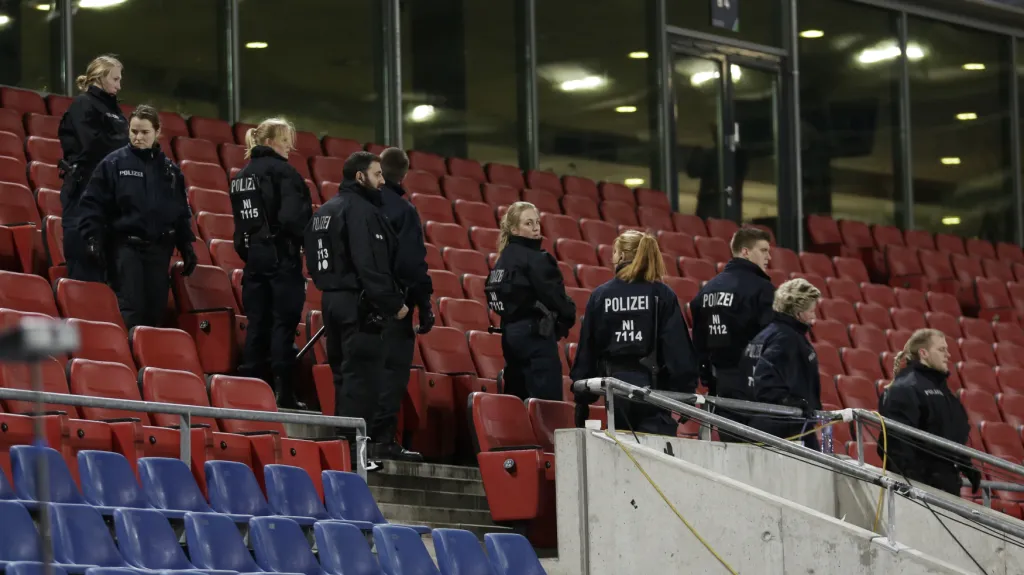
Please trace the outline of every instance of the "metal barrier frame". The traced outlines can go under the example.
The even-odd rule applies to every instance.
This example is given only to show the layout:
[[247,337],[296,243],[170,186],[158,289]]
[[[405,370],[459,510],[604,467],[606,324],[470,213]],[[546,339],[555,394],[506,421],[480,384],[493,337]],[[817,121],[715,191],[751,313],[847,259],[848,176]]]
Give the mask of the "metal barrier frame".
[[[740,437],[770,446],[780,451],[821,465],[833,471],[885,488],[890,510],[888,536],[890,543],[895,544],[895,518],[893,512],[896,494],[929,506],[938,508],[1020,540],[1024,542],[1024,524],[1012,523],[977,511],[958,501],[952,501],[906,483],[894,475],[885,475],[860,461],[852,462],[806,447],[802,444],[785,440],[714,414],[662,393],[630,384],[615,378],[608,377],[580,380],[573,383],[573,391],[605,396],[608,410],[608,428],[614,430],[614,409],[615,395],[656,406],[710,426],[716,427]],[[698,405],[709,403],[752,410],[772,413],[797,415],[798,409],[747,402],[734,403],[695,394],[671,394],[675,397],[687,397]],[[963,453],[988,462],[993,456],[959,445]],[[845,419],[844,414],[856,410],[844,410],[839,412],[818,412],[824,419]],[[937,437],[916,430],[922,440],[946,447]],[[999,466],[1003,468],[1024,469],[1004,461]],[[863,421],[871,421],[865,416],[874,414],[860,410]],[[899,433],[905,431],[901,425],[897,424],[891,428]],[[885,419],[887,429],[891,423]]]

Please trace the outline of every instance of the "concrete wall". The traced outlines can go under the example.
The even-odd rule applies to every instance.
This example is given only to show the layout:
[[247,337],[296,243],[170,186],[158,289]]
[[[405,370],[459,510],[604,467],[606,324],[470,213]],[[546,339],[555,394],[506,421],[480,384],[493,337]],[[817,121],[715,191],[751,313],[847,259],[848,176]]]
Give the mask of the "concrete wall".
[[[662,450],[639,446],[623,437],[624,444],[680,513],[738,573],[765,575],[803,573],[883,574],[947,574],[967,572],[907,548],[898,551],[888,548],[886,541],[867,530],[751,486],[680,458],[683,441],[670,440],[676,456],[666,455]],[[558,502],[559,572],[585,575],[724,573],[725,569],[684,525],[618,445],[599,432],[580,430],[559,430],[556,443],[556,486]],[[749,469],[747,479],[755,480],[757,465],[777,466],[775,471],[791,481],[765,480],[767,486],[801,499],[814,507],[836,510],[835,490],[811,485],[814,477],[799,477],[787,464],[769,460],[758,454],[727,455],[716,451],[702,455],[721,471]],[[829,485],[832,480],[819,475],[819,481]],[[801,497],[799,485],[810,487]],[[574,567],[572,558],[579,558],[579,565]]]

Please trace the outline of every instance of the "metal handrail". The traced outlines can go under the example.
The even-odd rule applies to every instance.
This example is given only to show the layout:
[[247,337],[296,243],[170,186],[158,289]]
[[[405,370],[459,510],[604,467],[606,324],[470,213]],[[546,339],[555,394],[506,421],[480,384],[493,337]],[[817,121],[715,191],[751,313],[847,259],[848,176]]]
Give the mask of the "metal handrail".
[[[1024,540],[1024,525],[1018,525],[1019,521],[1007,522],[998,517],[981,513],[959,502],[938,496],[899,480],[896,476],[883,474],[872,467],[856,464],[738,423],[675,399],[670,398],[659,392],[633,385],[615,378],[608,377],[580,380],[571,384],[574,392],[588,392],[606,397],[609,429],[614,429],[614,399],[616,395],[659,407],[743,438],[770,446],[780,451],[821,465],[831,470],[884,488],[889,499],[890,513],[888,535],[890,542],[895,543],[892,511],[896,494],[950,512],[968,520]],[[834,419],[843,417],[842,412],[821,412],[825,417]],[[695,396],[695,401],[701,402],[702,396]]]

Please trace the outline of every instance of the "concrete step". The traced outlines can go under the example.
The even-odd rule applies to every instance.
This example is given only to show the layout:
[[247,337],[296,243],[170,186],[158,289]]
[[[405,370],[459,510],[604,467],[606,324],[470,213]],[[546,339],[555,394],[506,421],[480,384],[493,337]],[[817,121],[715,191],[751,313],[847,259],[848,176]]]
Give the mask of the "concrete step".
[[433,492],[441,492],[456,493],[473,496],[485,496],[483,485],[480,480],[459,479],[447,479],[393,474],[378,472],[368,474],[368,484],[372,487],[384,487],[398,489],[406,489]]
[[[433,529],[459,529],[473,532],[483,543],[484,535],[488,533],[509,533],[513,531],[509,528],[493,525],[477,525],[458,523],[419,523],[422,525],[426,525]],[[432,550],[432,541],[429,546]],[[424,541],[428,540],[425,537]]]
[[386,460],[382,464],[382,468],[373,474],[382,474],[405,475],[443,479],[481,480],[479,469],[475,467],[447,465],[427,463],[414,463]]
[[433,491],[422,489],[405,489],[373,485],[370,490],[377,502],[402,505],[438,507],[476,511],[489,509],[485,496],[454,492]]
[[391,522],[417,524],[442,523],[453,524],[458,523],[474,525],[493,525],[489,510],[476,510],[454,509],[439,507],[404,505],[390,503],[378,502],[382,514]]

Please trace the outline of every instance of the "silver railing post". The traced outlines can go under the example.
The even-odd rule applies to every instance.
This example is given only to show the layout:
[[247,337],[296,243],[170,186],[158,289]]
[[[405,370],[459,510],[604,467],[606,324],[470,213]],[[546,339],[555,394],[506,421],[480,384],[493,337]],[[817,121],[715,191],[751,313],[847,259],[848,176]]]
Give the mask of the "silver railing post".
[[605,391],[607,420],[607,429],[613,433],[616,431],[615,418],[615,395],[613,389],[607,388]]
[[187,413],[179,414],[180,422],[180,459],[191,469],[191,456],[192,452],[191,447],[191,415]]
[[890,545],[895,547],[896,543],[895,532],[895,509],[896,505],[895,500],[895,494],[892,483],[886,488],[887,508],[887,534]]
[[855,417],[854,419],[856,447],[857,451],[857,461],[859,465],[863,466],[865,462],[864,459],[864,452],[863,433],[861,421]]

